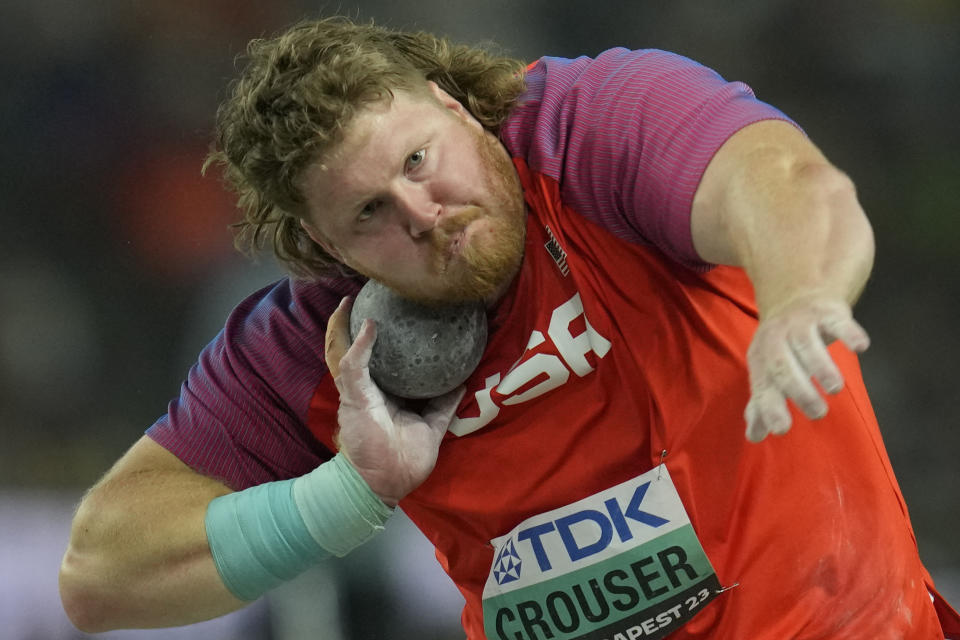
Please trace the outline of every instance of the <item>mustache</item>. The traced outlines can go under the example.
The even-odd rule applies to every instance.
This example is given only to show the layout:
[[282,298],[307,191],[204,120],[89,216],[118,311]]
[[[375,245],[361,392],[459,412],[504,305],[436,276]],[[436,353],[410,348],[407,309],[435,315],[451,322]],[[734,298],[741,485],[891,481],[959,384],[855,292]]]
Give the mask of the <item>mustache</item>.
[[453,238],[464,230],[474,221],[484,216],[484,211],[480,207],[470,206],[459,212],[443,217],[431,231],[430,240],[434,249],[439,252],[447,252]]
[[461,246],[456,249],[457,238],[471,223],[485,215],[483,208],[470,206],[461,211],[442,217],[430,232],[429,241],[432,250],[434,270],[438,273],[445,273],[455,252],[459,250],[469,261],[470,248]]
[[480,207],[474,206],[470,206],[455,214],[444,216],[434,230],[444,234],[451,235],[458,233],[467,227],[469,224],[483,216],[483,211]]

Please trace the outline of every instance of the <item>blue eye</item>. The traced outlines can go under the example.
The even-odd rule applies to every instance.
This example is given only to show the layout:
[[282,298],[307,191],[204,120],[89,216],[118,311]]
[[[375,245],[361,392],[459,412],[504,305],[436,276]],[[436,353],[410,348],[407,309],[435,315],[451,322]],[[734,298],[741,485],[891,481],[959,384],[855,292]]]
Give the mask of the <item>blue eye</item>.
[[365,205],[361,210],[357,217],[358,220],[361,221],[365,220],[371,217],[382,205],[382,201],[378,200],[373,200]]
[[420,165],[424,161],[425,157],[425,150],[421,149],[412,154],[408,158],[408,165],[410,168],[414,168]]

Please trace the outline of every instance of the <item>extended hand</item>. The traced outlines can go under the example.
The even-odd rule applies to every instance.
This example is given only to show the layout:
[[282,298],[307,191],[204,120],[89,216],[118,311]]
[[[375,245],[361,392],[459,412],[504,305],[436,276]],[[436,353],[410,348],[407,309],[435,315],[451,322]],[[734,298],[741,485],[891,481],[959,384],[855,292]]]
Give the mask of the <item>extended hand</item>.
[[771,433],[779,435],[787,432],[792,424],[786,400],[792,400],[807,417],[815,420],[827,414],[827,403],[811,380],[816,380],[827,393],[835,394],[844,387],[843,377],[827,350],[827,345],[838,339],[852,351],[863,352],[869,345],[869,336],[853,318],[850,306],[843,300],[815,294],[794,299],[774,310],[761,320],[747,353],[747,359],[750,378],[751,396],[744,414],[747,423],[746,438],[757,443]]
[[331,316],[327,326],[325,356],[327,365],[340,393],[338,446],[375,493],[388,505],[393,506],[425,480],[435,466],[440,443],[465,390],[460,388],[427,402],[421,414],[401,407],[396,400],[380,390],[370,377],[368,365],[376,337],[374,321],[366,320],[351,346],[349,334],[350,306],[345,299]]

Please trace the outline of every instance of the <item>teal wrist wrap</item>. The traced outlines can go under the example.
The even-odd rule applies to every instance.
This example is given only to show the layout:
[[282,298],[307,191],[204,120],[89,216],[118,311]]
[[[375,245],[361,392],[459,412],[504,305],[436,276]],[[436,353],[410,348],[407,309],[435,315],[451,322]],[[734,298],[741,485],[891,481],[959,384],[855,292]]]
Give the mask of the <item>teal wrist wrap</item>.
[[224,585],[239,599],[249,601],[255,600],[267,591],[298,575],[312,565],[329,555],[311,536],[292,498],[293,480],[268,483],[214,499],[208,507],[205,519],[206,532],[213,559]]
[[382,502],[342,453],[338,453],[334,458],[311,472],[294,480],[293,496],[308,530],[316,542],[335,556],[342,557],[353,549],[380,532],[393,510]]
[[253,601],[267,591],[296,576],[317,562],[332,555],[342,556],[380,531],[393,511],[381,501],[341,453],[306,475],[295,479],[268,483],[216,498],[209,504],[205,519],[206,532],[213,559],[224,585],[239,599]]

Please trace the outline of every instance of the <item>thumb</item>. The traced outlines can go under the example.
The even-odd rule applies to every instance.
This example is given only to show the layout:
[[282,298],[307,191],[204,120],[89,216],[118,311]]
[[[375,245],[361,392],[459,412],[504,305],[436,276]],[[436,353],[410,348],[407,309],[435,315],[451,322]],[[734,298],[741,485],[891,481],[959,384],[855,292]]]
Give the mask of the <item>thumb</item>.
[[351,345],[349,329],[350,312],[352,308],[352,302],[348,297],[344,297],[328,319],[326,330],[324,354],[327,367],[332,377],[337,378],[340,374],[340,364],[342,359]]

